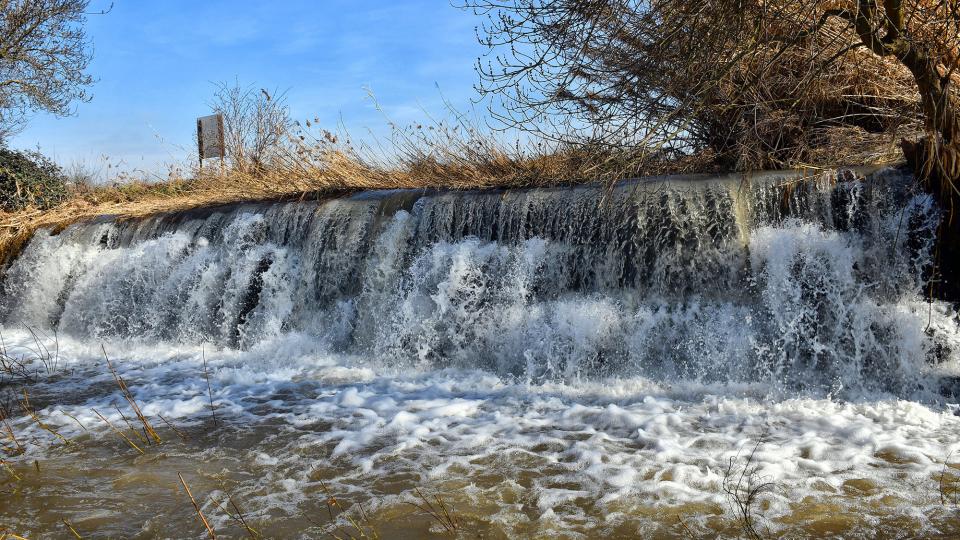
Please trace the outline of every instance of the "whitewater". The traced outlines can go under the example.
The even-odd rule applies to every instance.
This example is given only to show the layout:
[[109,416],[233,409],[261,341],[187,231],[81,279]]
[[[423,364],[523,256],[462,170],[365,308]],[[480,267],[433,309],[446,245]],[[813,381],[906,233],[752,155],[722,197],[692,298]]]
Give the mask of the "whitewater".
[[[64,522],[91,537],[203,537],[207,534],[176,475],[181,472],[213,528],[223,537],[247,536],[226,505],[228,494],[264,536],[313,538],[351,529],[349,515],[387,537],[748,537],[738,499],[762,484],[749,508],[754,530],[762,537],[952,537],[960,533],[960,418],[955,414],[960,390],[960,328],[955,307],[931,295],[939,210],[903,171],[887,169],[862,176],[854,172],[653,179],[607,186],[467,192],[421,191],[369,192],[341,198],[229,205],[130,220],[107,217],[37,234],[2,274],[0,316],[4,355],[24,363],[24,372],[0,374],[0,399],[13,434],[0,450],[0,524],[30,538],[68,536]],[[162,438],[158,446],[137,434],[136,418],[107,363],[108,358]],[[423,494],[452,508],[459,527],[453,533],[423,510]]]

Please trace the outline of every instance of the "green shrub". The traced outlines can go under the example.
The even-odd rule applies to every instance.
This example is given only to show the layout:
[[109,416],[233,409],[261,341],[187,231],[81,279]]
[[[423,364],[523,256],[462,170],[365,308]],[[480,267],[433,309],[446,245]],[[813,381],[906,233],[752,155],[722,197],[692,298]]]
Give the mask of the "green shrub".
[[30,207],[47,209],[57,205],[67,198],[67,190],[64,174],[60,167],[48,158],[37,152],[26,152],[0,148],[0,209],[7,211],[15,211]]

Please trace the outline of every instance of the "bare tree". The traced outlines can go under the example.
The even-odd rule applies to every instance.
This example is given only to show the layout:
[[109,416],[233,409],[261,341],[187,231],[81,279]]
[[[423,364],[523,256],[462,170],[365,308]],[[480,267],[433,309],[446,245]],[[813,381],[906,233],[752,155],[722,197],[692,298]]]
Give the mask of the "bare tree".
[[84,30],[84,24],[89,0],[0,0],[0,142],[23,127],[28,114],[34,111],[45,111],[58,115],[70,115],[72,102],[89,100],[86,90],[94,81],[85,71],[91,59],[92,49]]
[[224,142],[227,154],[235,168],[244,172],[256,173],[264,171],[280,155],[293,124],[289,114],[285,92],[270,92],[250,86],[243,87],[238,83],[218,83],[210,106],[214,112],[222,114],[224,119]]
[[552,137],[655,148],[671,147],[683,152],[710,151],[726,166],[739,169],[789,165],[819,158],[843,157],[853,141],[876,145],[877,135],[908,134],[914,137],[925,131],[936,146],[953,145],[957,138],[957,65],[960,48],[960,4],[955,0],[807,0],[780,2],[763,0],[466,0],[466,6],[487,17],[478,34],[490,52],[478,65],[481,92],[495,97],[491,110],[504,124],[535,130]]

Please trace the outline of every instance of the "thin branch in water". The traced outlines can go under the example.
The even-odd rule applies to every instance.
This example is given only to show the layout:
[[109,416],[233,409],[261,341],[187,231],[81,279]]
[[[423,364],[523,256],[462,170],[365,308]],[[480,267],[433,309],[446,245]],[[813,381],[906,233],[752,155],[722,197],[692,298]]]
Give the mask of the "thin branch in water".
[[76,538],[82,540],[83,537],[78,532],[66,519],[62,518],[61,519],[62,523],[66,526],[73,535]]
[[[756,453],[765,440],[766,430],[760,436],[746,460],[742,470],[737,474],[736,463],[739,459],[740,453],[730,459],[724,475],[722,486],[724,491],[730,498],[736,507],[739,518],[747,535],[754,540],[760,540],[762,537],[756,528],[756,523],[754,507],[763,493],[772,489],[775,484],[757,478],[758,466],[753,466]],[[736,483],[732,480],[736,476]]]
[[235,502],[231,495],[227,492],[227,499],[230,505],[233,509],[236,515],[232,514],[228,509],[223,506],[222,502],[213,497],[210,497],[211,501],[224,513],[233,520],[237,522],[243,527],[250,538],[256,540],[263,537],[261,533],[248,524],[243,513]]
[[212,540],[216,540],[216,534],[205,517],[190,490],[181,473],[178,472],[177,474],[183,487],[190,499],[195,509],[198,516],[207,530],[209,535]]
[[215,406],[213,401],[212,392],[207,365],[205,357],[205,350],[202,348],[201,352],[205,378],[208,391],[209,404],[214,428],[218,427],[217,426],[217,421],[215,411]]
[[109,369],[118,385],[123,396],[130,405],[148,436],[153,439],[156,444],[161,444],[162,440],[156,432],[136,402],[125,381],[119,374],[113,366],[106,352],[105,348],[101,343],[101,348]]
[[116,428],[112,423],[95,409],[93,409],[94,413],[99,417],[116,433],[121,437],[133,448],[138,451],[142,456],[146,453],[130,439],[121,431]]
[[177,428],[165,418],[162,415],[158,414],[158,417],[173,431],[185,442],[190,439],[181,431]]

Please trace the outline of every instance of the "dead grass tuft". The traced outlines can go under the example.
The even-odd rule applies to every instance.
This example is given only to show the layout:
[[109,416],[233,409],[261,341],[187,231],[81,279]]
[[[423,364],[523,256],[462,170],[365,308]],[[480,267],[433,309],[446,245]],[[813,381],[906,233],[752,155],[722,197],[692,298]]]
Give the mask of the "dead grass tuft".
[[0,269],[16,257],[38,228],[48,228],[56,233],[72,223],[107,215],[122,219],[134,219],[156,214],[249,201],[331,197],[366,190],[401,189],[477,189],[501,187],[541,187],[614,180],[645,175],[711,170],[710,156],[672,156],[661,153],[587,146],[553,145],[542,142],[509,144],[462,121],[395,127],[389,151],[379,144],[355,145],[349,137],[295,123],[281,149],[273,153],[270,162],[257,169],[206,164],[187,173],[176,171],[160,182],[139,177],[118,177],[111,185],[94,185],[80,180],[71,184],[68,201],[50,210],[32,208],[12,213],[0,212]]
[[456,534],[461,528],[460,523],[453,511],[444,501],[439,494],[435,494],[432,498],[427,496],[417,487],[414,491],[420,502],[410,502],[408,503],[427,515],[440,526],[445,533]]

